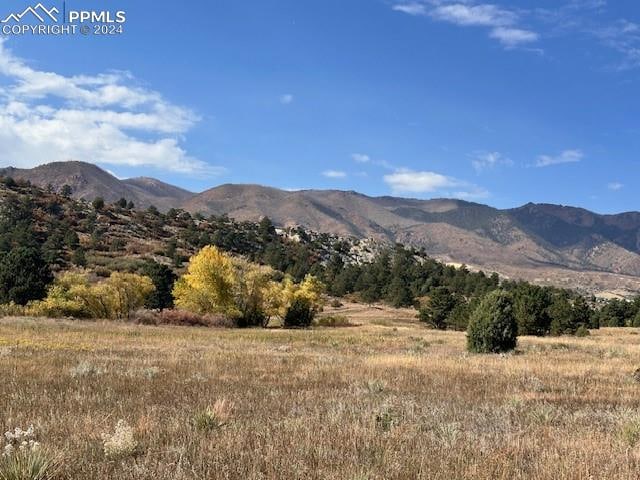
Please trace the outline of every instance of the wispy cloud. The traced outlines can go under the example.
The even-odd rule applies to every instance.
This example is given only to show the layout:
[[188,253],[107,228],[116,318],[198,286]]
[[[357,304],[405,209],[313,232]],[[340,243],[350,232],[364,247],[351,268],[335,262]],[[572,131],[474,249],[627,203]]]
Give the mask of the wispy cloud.
[[477,26],[496,27],[516,24],[518,17],[514,12],[496,6],[492,4],[487,4],[471,5],[467,3],[454,3],[436,6],[430,13],[433,18],[464,26]]
[[619,54],[619,58],[610,62],[606,67],[618,71],[623,71],[640,68],[640,21],[622,16],[619,10],[614,10],[614,3],[603,0],[565,0],[548,7],[519,8],[511,6],[503,6],[479,0],[391,0],[394,11],[409,15],[426,17],[436,21],[449,23],[461,27],[487,28],[489,37],[497,41],[506,49],[513,49],[517,48],[532,52],[542,53],[541,48],[534,46],[543,38],[551,39],[570,35],[585,41],[596,41],[601,45],[611,49]]
[[322,171],[322,175],[328,178],[335,179],[343,179],[347,177],[347,173],[343,171],[333,170],[327,170],[323,172]]
[[284,105],[288,105],[294,102],[294,95],[290,94],[284,94],[279,97],[279,99],[280,103]]
[[367,164],[383,168],[389,170],[397,170],[398,167],[385,160],[381,159],[373,158],[370,155],[362,153],[355,153],[351,155],[351,159],[355,162],[361,164]]
[[109,165],[148,166],[175,172],[213,175],[221,173],[225,169],[210,165],[189,155],[181,145],[181,138],[200,119],[191,110],[172,104],[156,92],[136,85],[133,75],[126,72],[113,72],[90,76],[84,75],[66,76],[33,68],[7,49],[7,40],[0,40],[0,146],[0,165],[31,167],[45,162],[74,159]]
[[618,70],[627,70],[640,67],[640,25],[625,19],[620,19],[611,24],[603,26],[596,26],[588,28],[588,32],[595,36],[601,42],[606,46],[613,49],[622,55],[622,59],[613,67]]
[[496,27],[490,33],[490,37],[496,39],[506,47],[513,48],[525,44],[535,42],[539,39],[539,35],[533,31],[516,28],[500,27]]
[[428,11],[425,5],[418,3],[407,3],[403,4],[399,4],[392,6],[393,10],[397,11],[411,15],[427,15]]
[[622,190],[624,187],[624,185],[622,183],[618,182],[612,182],[606,185],[609,190],[616,191]]
[[473,168],[479,173],[484,170],[493,168],[497,166],[502,165],[508,166],[513,165],[513,161],[503,155],[499,152],[479,152],[474,155],[474,157],[471,163],[472,163]]
[[522,20],[520,12],[488,3],[477,3],[467,0],[423,0],[410,2],[401,1],[393,5],[393,10],[415,16],[426,16],[438,21],[450,23],[462,27],[483,27],[489,29],[489,37],[498,41],[507,48],[514,48],[521,45],[536,42],[539,38],[539,34],[532,30],[521,26]]
[[534,166],[539,167],[544,167],[561,164],[568,163],[573,163],[580,162],[584,157],[583,151],[578,150],[574,149],[572,150],[565,150],[559,154],[554,156],[546,155],[540,155],[535,162]]
[[369,163],[371,160],[370,156],[366,154],[359,153],[355,153],[351,155],[352,160],[353,160],[358,163]]

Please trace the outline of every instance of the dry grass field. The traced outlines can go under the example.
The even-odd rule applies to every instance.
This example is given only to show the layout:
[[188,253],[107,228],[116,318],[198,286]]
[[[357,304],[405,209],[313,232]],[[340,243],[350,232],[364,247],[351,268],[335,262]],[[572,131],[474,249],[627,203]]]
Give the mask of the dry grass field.
[[[303,330],[228,330],[13,318],[0,319],[0,428],[34,425],[40,442],[59,456],[58,479],[325,479],[348,480],[383,479],[636,479],[640,472],[640,385],[631,376],[640,362],[640,335],[633,329],[603,329],[586,338],[520,339],[516,353],[502,356],[466,354],[464,333],[431,331],[414,321],[412,312],[349,306],[341,309],[357,327]],[[120,419],[131,425],[137,446],[134,453],[116,458],[105,456],[102,434],[112,432]],[[202,421],[204,411],[218,402],[219,415],[210,423]]]

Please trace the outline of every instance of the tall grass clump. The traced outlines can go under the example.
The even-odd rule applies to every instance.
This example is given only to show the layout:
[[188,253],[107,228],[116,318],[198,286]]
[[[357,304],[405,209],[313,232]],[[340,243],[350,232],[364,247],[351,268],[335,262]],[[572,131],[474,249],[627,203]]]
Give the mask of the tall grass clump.
[[50,480],[54,478],[58,465],[55,458],[35,440],[35,433],[32,425],[26,431],[16,427],[13,431],[8,431],[4,434],[5,442],[0,459],[0,480]]

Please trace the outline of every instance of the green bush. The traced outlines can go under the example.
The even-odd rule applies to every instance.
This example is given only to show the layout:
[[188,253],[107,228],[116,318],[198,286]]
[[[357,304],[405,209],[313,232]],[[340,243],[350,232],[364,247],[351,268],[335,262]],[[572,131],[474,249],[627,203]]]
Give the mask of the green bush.
[[295,298],[287,310],[283,320],[284,326],[287,327],[309,327],[313,321],[314,315],[313,305],[307,298]]
[[504,291],[496,290],[485,297],[470,318],[467,333],[467,347],[469,351],[479,353],[498,353],[513,350],[517,342],[517,325],[514,313],[514,307],[512,297]]
[[587,327],[583,325],[582,325],[576,330],[575,335],[577,337],[585,337],[590,335],[590,333]]

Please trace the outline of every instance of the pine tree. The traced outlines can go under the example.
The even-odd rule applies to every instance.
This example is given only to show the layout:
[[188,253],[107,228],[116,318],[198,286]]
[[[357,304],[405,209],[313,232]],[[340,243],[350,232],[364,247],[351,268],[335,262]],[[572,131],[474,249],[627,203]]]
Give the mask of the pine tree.
[[515,317],[512,297],[504,291],[498,289],[488,294],[473,313],[470,318],[467,333],[467,347],[469,351],[479,353],[498,353],[513,350],[517,342],[517,325]]
[[447,329],[447,319],[458,303],[456,299],[446,287],[440,287],[433,289],[430,293],[428,303],[420,309],[419,315],[419,319],[437,329]]

